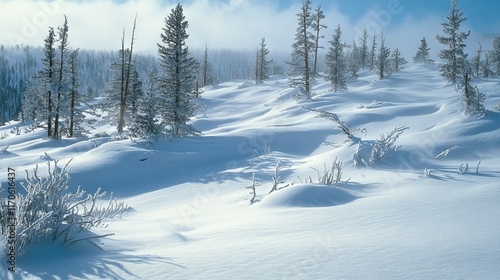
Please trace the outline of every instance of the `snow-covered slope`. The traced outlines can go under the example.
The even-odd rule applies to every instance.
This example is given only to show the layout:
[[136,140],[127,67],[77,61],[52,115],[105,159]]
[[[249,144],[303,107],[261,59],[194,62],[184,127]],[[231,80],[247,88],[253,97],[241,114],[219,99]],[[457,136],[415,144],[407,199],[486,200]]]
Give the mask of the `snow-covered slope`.
[[[313,99],[307,102],[294,100],[297,90],[288,87],[287,79],[276,77],[259,86],[247,81],[234,81],[206,88],[200,103],[208,108],[193,120],[194,127],[204,132],[201,136],[150,145],[128,140],[114,141],[110,138],[47,140],[42,130],[18,135],[10,134],[17,122],[0,127],[0,135],[9,134],[0,144],[9,147],[0,157],[0,173],[6,174],[6,167],[16,168],[19,177],[39,163],[41,171],[48,160],[71,161],[71,183],[91,192],[100,187],[125,200],[132,210],[97,232],[117,234],[100,241],[101,250],[82,242],[74,249],[41,244],[32,248],[17,264],[18,274],[7,273],[6,265],[0,266],[0,278],[5,279],[405,279],[497,279],[500,274],[500,186],[498,182],[500,177],[500,112],[492,110],[500,100],[500,79],[476,80],[477,85],[487,96],[487,115],[481,118],[462,115],[459,94],[442,80],[434,65],[414,65],[382,81],[365,72],[359,79],[348,83],[349,91],[332,93],[329,84],[320,79],[315,82]],[[409,127],[396,143],[402,148],[370,166],[354,165],[353,156],[359,148],[366,152],[380,135],[402,125]],[[358,132],[359,141],[348,141],[333,122],[319,118],[302,107],[321,109],[335,113],[352,128],[366,128],[366,134]],[[317,172],[329,167],[335,158],[344,163],[342,182],[332,186],[317,185]],[[281,168],[279,175],[289,186],[269,194],[275,167],[279,160]],[[250,205],[249,187],[255,173],[258,202]],[[461,162],[471,167],[464,175],[457,170]],[[430,176],[424,176],[424,169],[430,170]],[[446,154],[441,152],[456,146]]]

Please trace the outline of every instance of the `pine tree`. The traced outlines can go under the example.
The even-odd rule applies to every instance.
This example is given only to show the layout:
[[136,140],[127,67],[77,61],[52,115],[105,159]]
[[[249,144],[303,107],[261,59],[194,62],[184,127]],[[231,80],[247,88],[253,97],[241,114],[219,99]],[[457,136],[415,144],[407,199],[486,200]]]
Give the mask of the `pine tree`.
[[477,87],[470,84],[471,76],[470,71],[466,71],[462,80],[460,84],[457,85],[457,90],[462,91],[462,98],[461,98],[463,106],[464,112],[466,115],[470,115],[475,114],[484,115],[485,111],[484,102],[486,98],[485,94],[481,93]]
[[158,117],[158,108],[160,107],[158,93],[158,85],[157,80],[158,78],[154,70],[151,70],[148,76],[145,84],[146,88],[140,97],[137,101],[137,110],[134,116],[130,129],[132,135],[148,141],[156,141],[159,137],[161,133],[161,129]]
[[325,29],[328,27],[320,22],[326,18],[322,9],[320,4],[313,13],[312,18],[311,29],[315,32],[314,39],[315,44],[314,45],[314,59],[313,74],[316,75],[317,73],[318,50],[323,48],[323,47],[319,45],[319,40],[324,38],[324,36],[320,34],[321,29]]
[[81,136],[85,131],[82,125],[85,117],[82,111],[81,107],[83,103],[82,97],[78,89],[79,88],[78,77],[78,50],[74,50],[69,59],[70,74],[70,87],[69,91],[70,97],[69,120],[69,137]]
[[311,98],[310,84],[311,82],[311,69],[310,60],[311,52],[313,51],[314,43],[311,39],[313,36],[310,31],[312,22],[311,9],[311,0],[306,0],[302,5],[300,13],[297,14],[298,24],[295,35],[295,41],[292,46],[293,50],[291,56],[291,62],[288,62],[291,68],[288,74],[292,83],[292,85],[300,88],[303,94],[307,99]]
[[500,36],[496,36],[493,41],[493,47],[490,53],[491,64],[492,64],[497,75],[500,76]]
[[458,80],[462,78],[467,70],[467,63],[468,65],[467,54],[463,51],[466,46],[464,42],[470,34],[470,31],[464,32],[460,32],[460,25],[466,20],[461,9],[457,7],[457,0],[452,0],[452,8],[449,14],[446,18],[446,22],[442,23],[443,31],[447,36],[443,36],[437,35],[438,42],[448,47],[447,49],[441,50],[439,54],[440,58],[447,62],[444,64],[440,65],[439,69],[442,77],[447,81],[455,84],[459,82]]
[[373,35],[372,43],[370,51],[369,56],[370,61],[368,62],[370,63],[369,68],[370,72],[373,71],[376,65],[377,59],[376,51],[377,45],[376,38],[376,34]]
[[353,45],[349,47],[351,48],[347,55],[347,69],[350,74],[350,79],[357,79],[358,75],[358,71],[360,70],[362,64],[361,59],[361,54],[360,50],[357,46],[355,41],[353,41]]
[[343,44],[341,41],[342,32],[339,24],[334,33],[331,41],[329,41],[330,44],[329,51],[326,56],[326,61],[325,65],[326,71],[326,75],[327,79],[331,82],[332,88],[336,93],[339,90],[343,90],[347,89],[345,81],[345,74],[347,70],[346,60],[345,55],[343,49]]
[[402,65],[406,64],[407,62],[405,58],[401,56],[401,52],[396,48],[393,52],[391,56],[390,62],[391,66],[390,68],[391,68],[390,72],[397,72],[401,71],[402,67]]
[[379,78],[383,80],[387,73],[388,74],[390,75],[390,58],[389,60],[390,53],[390,49],[385,46],[385,39],[382,33],[381,35],[381,41],[380,46],[379,53],[377,57],[377,66],[379,74]]
[[491,69],[490,68],[490,60],[489,58],[490,56],[488,52],[486,52],[485,55],[484,63],[482,65],[482,71],[483,77],[488,78],[492,73]]
[[203,60],[201,64],[201,86],[204,87],[213,84],[212,72],[212,68],[210,63],[209,61],[208,52],[208,48],[206,44],[205,46]]
[[57,63],[56,84],[57,82],[56,88],[55,111],[55,115],[53,137],[55,139],[61,139],[60,118],[64,116],[62,114],[64,104],[63,103],[64,101],[63,96],[66,92],[68,85],[68,58],[69,54],[68,31],[69,30],[68,25],[67,17],[64,15],[64,22],[63,26],[58,28],[58,38],[59,44],[58,53],[59,57]]
[[267,60],[267,56],[268,56],[270,52],[267,48],[264,37],[262,37],[261,42],[258,49],[257,50],[256,60],[255,71],[256,81],[257,83],[261,83],[269,78],[271,68],[270,66],[273,61],[271,60]]
[[479,48],[476,53],[476,56],[474,56],[471,62],[474,74],[477,77],[479,77],[481,68],[481,60],[482,46],[480,42],[479,43]]
[[366,68],[369,56],[368,43],[368,34],[366,28],[365,30],[364,28],[363,33],[360,39],[360,45],[359,52],[361,68]]
[[52,116],[53,104],[53,93],[55,86],[55,59],[56,53],[54,45],[55,43],[55,33],[53,28],[49,26],[49,34],[45,40],[44,51],[44,57],[42,60],[44,68],[40,74],[40,77],[42,77],[45,88],[46,86],[47,96],[47,106],[46,104],[47,112],[47,137],[51,138],[53,133],[52,128],[52,122],[53,114]]
[[420,47],[419,47],[417,52],[413,58],[413,62],[416,63],[433,63],[433,59],[432,61],[429,57],[429,52],[430,48],[429,48],[425,38],[426,37],[422,38]]
[[161,38],[164,45],[158,44],[158,51],[160,58],[160,66],[164,75],[159,78],[160,87],[159,92],[162,106],[159,110],[164,123],[164,127],[170,129],[171,135],[175,137],[196,134],[197,132],[188,122],[194,115],[195,106],[191,102],[195,95],[197,63],[190,55],[186,42],[189,36],[186,31],[189,22],[185,20],[182,7],[179,3],[165,19],[165,26],[162,30]]

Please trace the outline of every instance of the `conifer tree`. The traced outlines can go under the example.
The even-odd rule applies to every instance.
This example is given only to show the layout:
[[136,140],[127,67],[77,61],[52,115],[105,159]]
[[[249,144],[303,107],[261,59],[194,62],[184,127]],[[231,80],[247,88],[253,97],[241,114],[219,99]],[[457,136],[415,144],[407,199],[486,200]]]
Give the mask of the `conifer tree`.
[[319,5],[314,12],[312,16],[311,28],[313,29],[314,35],[314,59],[313,74],[316,76],[317,72],[318,50],[324,48],[319,44],[319,40],[324,38],[324,36],[320,34],[321,29],[326,29],[327,27],[326,25],[321,23],[321,21],[326,18],[325,17],[324,13],[321,7],[321,5]]
[[262,36],[261,42],[258,49],[257,50],[256,58],[255,71],[256,81],[257,83],[261,83],[269,78],[270,73],[271,69],[271,64],[274,62],[271,60],[267,60],[267,56],[268,56],[270,52],[265,42],[265,38],[263,37]]
[[434,61],[429,58],[429,52],[430,48],[429,48],[425,38],[426,37],[422,38],[420,47],[419,47],[417,52],[413,58],[413,62],[416,63],[431,63]]
[[162,132],[158,118],[158,109],[160,106],[159,102],[157,76],[155,71],[151,70],[145,82],[146,89],[142,93],[140,97],[137,101],[137,108],[136,113],[132,116],[134,117],[130,129],[132,135],[151,142],[158,139]]
[[74,50],[69,59],[70,76],[69,91],[70,98],[69,117],[69,137],[81,136],[85,131],[82,125],[85,117],[82,111],[81,107],[83,103],[82,97],[78,89],[79,88],[78,75],[78,50]]
[[325,65],[326,71],[326,75],[327,79],[331,82],[332,88],[335,92],[339,90],[343,90],[347,89],[345,81],[345,76],[347,69],[346,60],[343,48],[343,44],[341,41],[342,32],[339,24],[333,33],[332,40],[328,43],[330,43],[329,51],[326,56],[326,61]]
[[350,74],[350,79],[357,79],[358,75],[358,71],[359,71],[362,65],[361,58],[361,54],[360,50],[357,46],[356,41],[353,41],[353,43],[350,50],[346,56],[347,56],[347,69]]
[[[47,137],[51,138],[53,133],[52,123],[53,113],[53,95],[55,87],[55,77],[56,73],[55,66],[56,62],[55,37],[55,33],[53,28],[49,26],[49,34],[45,40],[44,49],[44,56],[42,60],[44,67],[39,74],[40,79],[41,78],[43,85],[46,89],[46,104],[43,105],[46,109],[47,131]],[[34,96],[34,98],[38,98],[38,96]],[[27,111],[31,111],[29,108]]]
[[212,69],[210,62],[209,63],[208,48],[206,44],[205,45],[204,53],[203,60],[203,61],[200,66],[201,66],[201,85],[202,87],[213,84]]
[[373,37],[370,51],[369,56],[370,61],[369,62],[369,70],[372,71],[373,71],[376,66],[377,59],[376,50],[377,46],[376,37],[376,33],[374,33]]
[[500,75],[500,36],[496,36],[493,41],[493,47],[491,51],[490,52],[490,57],[489,57],[491,61],[492,67],[494,67],[494,70],[499,77]]
[[407,62],[405,58],[401,56],[401,53],[397,47],[393,52],[391,56],[390,62],[391,64],[391,68],[390,72],[397,72],[401,71],[402,67],[402,65],[406,64]]
[[470,31],[464,32],[460,31],[460,25],[466,21],[461,8],[457,7],[457,0],[452,0],[452,7],[449,14],[446,18],[446,22],[442,23],[444,36],[437,35],[438,42],[446,46],[447,48],[439,52],[439,57],[446,62],[439,67],[441,75],[445,80],[454,84],[457,84],[461,78],[465,76],[468,68],[467,63],[468,65],[467,54],[463,51],[466,46],[464,42],[470,34]]
[[299,87],[301,89],[302,93],[307,99],[311,99],[311,92],[310,88],[311,78],[311,68],[310,57],[314,47],[314,41],[310,40],[314,36],[310,31],[312,22],[311,7],[311,0],[305,0],[302,5],[300,11],[297,15],[298,24],[295,35],[295,41],[292,45],[293,49],[290,62],[288,62],[291,68],[288,74],[293,86]]
[[359,55],[360,61],[360,67],[362,68],[366,68],[369,56],[368,45],[368,34],[366,29],[364,29],[360,39]]
[[381,39],[379,53],[377,57],[377,66],[379,74],[379,78],[383,80],[386,75],[386,74],[390,74],[390,66],[389,62],[390,62],[389,58],[390,54],[390,49],[385,46],[385,39],[382,33],[381,35]]
[[463,75],[465,76],[461,79],[461,83],[457,85],[457,90],[462,91],[462,98],[461,98],[463,106],[464,112],[466,115],[470,115],[475,114],[483,115],[485,112],[484,102],[486,98],[485,94],[480,92],[477,86],[472,86],[470,82],[471,78],[471,74],[470,71],[466,71]]
[[480,42],[479,43],[479,48],[476,53],[476,56],[474,56],[471,63],[474,74],[477,77],[479,77],[481,68],[481,60],[482,46]]
[[176,137],[196,134],[197,132],[192,126],[188,124],[190,118],[194,116],[195,105],[190,103],[195,96],[197,65],[195,59],[191,57],[186,42],[189,36],[186,31],[188,23],[184,15],[182,5],[178,4],[165,19],[165,26],[161,35],[162,44],[158,44],[158,50],[161,70],[163,75],[159,79],[159,87],[160,103],[163,105],[159,109],[163,123],[163,127],[169,130],[172,136]]
[[57,93],[55,101],[55,115],[54,126],[53,139],[61,139],[60,128],[60,118],[62,117],[63,103],[64,101],[63,96],[66,92],[68,80],[67,78],[68,74],[68,61],[69,53],[68,32],[69,31],[67,18],[68,17],[64,16],[64,22],[63,26],[58,28],[58,39],[59,43],[58,52],[57,70],[56,77],[56,93]]

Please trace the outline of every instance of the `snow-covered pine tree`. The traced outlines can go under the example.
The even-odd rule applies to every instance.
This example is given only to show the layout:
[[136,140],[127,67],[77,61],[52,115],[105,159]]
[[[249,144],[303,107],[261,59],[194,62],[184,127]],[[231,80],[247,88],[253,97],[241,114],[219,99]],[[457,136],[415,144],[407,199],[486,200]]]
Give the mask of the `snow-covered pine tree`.
[[311,39],[315,36],[310,31],[312,22],[311,7],[311,0],[305,0],[302,5],[300,11],[297,15],[298,24],[295,35],[295,40],[292,45],[293,49],[291,56],[291,61],[287,63],[291,66],[288,75],[292,86],[301,88],[302,94],[308,99],[311,98],[310,86],[312,73],[311,72],[310,57],[314,47],[314,41]]
[[430,48],[429,48],[425,38],[424,36],[421,41],[420,47],[419,47],[417,52],[413,58],[413,62],[416,63],[433,63],[434,61],[429,58],[429,52]]
[[500,76],[500,36],[496,36],[493,41],[493,46],[491,51],[490,52],[490,56],[491,64],[492,64],[497,75]]
[[58,51],[58,59],[56,65],[56,86],[55,107],[55,115],[54,124],[53,139],[61,139],[60,119],[64,117],[63,113],[65,104],[64,103],[65,99],[64,96],[67,92],[69,71],[68,70],[68,59],[70,50],[68,40],[68,30],[69,32],[67,16],[64,16],[64,23],[62,27],[58,27],[58,40],[59,44]]
[[401,71],[402,67],[402,65],[407,64],[407,62],[405,58],[401,56],[401,53],[397,47],[393,52],[390,59],[390,72],[397,72]]
[[457,7],[457,0],[452,0],[452,7],[449,14],[446,18],[446,22],[442,23],[444,36],[436,35],[438,42],[446,46],[447,48],[439,52],[439,57],[446,62],[438,67],[442,77],[447,81],[456,84],[460,82],[459,79],[462,79],[467,71],[468,65],[467,54],[463,51],[466,46],[464,42],[470,34],[470,30],[466,32],[460,31],[460,25],[466,21],[466,18],[461,8]]
[[476,56],[474,56],[471,62],[473,73],[476,77],[479,77],[481,68],[481,60],[482,46],[480,42],[479,43],[479,48],[476,53]]
[[356,41],[353,41],[353,43],[350,47],[350,49],[346,56],[347,58],[347,71],[349,72],[350,78],[351,79],[357,79],[358,75],[358,72],[362,66],[360,49],[357,46]]
[[[44,55],[42,59],[43,67],[44,67],[37,76],[41,79],[41,82],[45,88],[46,94],[44,107],[46,108],[47,132],[47,137],[51,138],[53,134],[53,130],[52,123],[53,120],[54,94],[56,82],[55,78],[56,74],[56,68],[55,70],[56,60],[56,56],[55,43],[56,41],[54,29],[53,27],[49,27],[49,33],[47,37],[44,41]],[[31,111],[31,108],[24,111],[27,112]],[[35,98],[40,98],[42,97],[36,96],[32,96]],[[34,79],[30,79],[29,80],[34,82]],[[29,99],[25,101],[30,102]]]
[[370,72],[374,70],[376,66],[377,62],[377,57],[376,50],[377,46],[376,37],[376,33],[374,33],[370,50],[369,55],[369,68]]
[[457,84],[457,90],[462,92],[462,98],[461,98],[463,106],[464,112],[466,115],[470,115],[475,114],[484,115],[485,111],[484,102],[486,98],[485,94],[480,92],[477,86],[472,86],[470,82],[471,78],[471,69],[469,68],[464,74],[463,78],[459,84]]
[[359,51],[361,68],[366,68],[369,56],[368,43],[368,34],[366,29],[364,29],[362,34],[360,38],[360,44]]
[[482,73],[483,77],[488,78],[493,72],[490,68],[490,56],[489,52],[485,52],[485,57],[484,61],[481,66],[482,68]]
[[200,86],[204,87],[213,84],[212,69],[211,65],[209,61],[208,51],[208,47],[205,43],[204,55],[203,56],[203,61],[200,66],[201,80]]
[[141,138],[150,142],[158,140],[161,133],[161,129],[158,117],[158,109],[160,106],[159,101],[157,75],[155,71],[151,70],[147,77],[145,84],[146,88],[140,97],[137,101],[137,109],[136,114],[133,115],[134,118],[131,124],[130,131],[132,136]]
[[79,86],[78,77],[78,50],[74,50],[69,59],[70,74],[69,93],[70,97],[69,118],[69,137],[80,136],[87,131],[83,128],[83,124],[85,117],[82,108],[83,103],[82,96],[78,90]]
[[314,35],[314,58],[313,75],[317,75],[318,50],[324,48],[319,44],[319,40],[324,38],[324,35],[320,35],[321,29],[326,29],[327,27],[326,25],[321,23],[321,21],[326,18],[325,17],[324,13],[321,7],[321,5],[319,5],[315,10],[313,14],[312,15],[312,20],[311,27],[313,30],[315,34]]
[[255,71],[256,81],[257,83],[261,83],[269,78],[270,73],[271,69],[271,64],[274,62],[271,60],[267,60],[267,56],[268,56],[270,52],[265,42],[265,38],[263,37],[262,36],[261,42],[257,51],[256,60]]
[[164,123],[163,127],[169,130],[172,136],[176,137],[196,134],[197,132],[192,126],[188,124],[190,118],[194,116],[195,104],[190,103],[192,99],[195,98],[196,74],[198,66],[194,58],[191,57],[186,42],[189,36],[186,31],[188,23],[183,13],[182,5],[178,4],[165,19],[165,26],[161,35],[161,39],[164,45],[158,43],[158,51],[160,58],[160,65],[163,75],[158,79],[160,88],[159,90],[161,107],[157,109],[161,112],[161,117]]
[[383,35],[382,33],[380,38],[381,40],[380,46],[379,53],[377,57],[377,65],[379,77],[380,79],[384,79],[385,75],[390,75],[390,58],[389,60],[390,54],[390,49],[385,46],[385,39]]
[[345,81],[345,75],[347,70],[346,59],[343,48],[345,48],[341,40],[342,32],[339,24],[334,32],[334,34],[331,41],[329,41],[330,45],[329,50],[326,56],[325,61],[325,71],[326,77],[331,83],[332,89],[336,92],[339,90],[343,90],[347,89]]

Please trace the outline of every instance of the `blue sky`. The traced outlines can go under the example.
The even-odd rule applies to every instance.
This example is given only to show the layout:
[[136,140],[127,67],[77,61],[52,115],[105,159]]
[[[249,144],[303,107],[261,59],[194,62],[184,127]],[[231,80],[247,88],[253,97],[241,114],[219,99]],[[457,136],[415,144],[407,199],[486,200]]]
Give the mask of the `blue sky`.
[[[296,14],[299,10],[302,0],[150,0],[0,0],[0,43],[7,44],[20,43],[34,45],[42,45],[49,26],[58,26],[62,24],[64,14],[68,16],[70,29],[70,40],[75,47],[101,49],[118,49],[122,30],[130,31],[135,14],[138,13],[137,40],[137,49],[144,52],[155,52],[165,17],[179,1],[184,7],[186,17],[189,22],[188,32],[190,36],[188,43],[192,48],[201,48],[206,44],[212,48],[255,49],[264,36],[271,51],[289,52],[296,26]],[[329,28],[324,31],[326,45],[337,25],[341,25],[343,32],[343,40],[349,43],[358,38],[364,28],[370,32],[383,33],[390,48],[400,48],[407,57],[412,56],[422,37],[426,37],[431,48],[431,54],[441,47],[435,42],[435,36],[441,33],[441,25],[451,8],[451,0],[313,0],[313,7],[321,4],[326,15],[325,23]],[[475,48],[479,40],[486,40],[484,45],[487,50],[491,36],[483,35],[500,34],[500,17],[496,16],[500,8],[500,1],[488,0],[459,0],[459,6],[463,8],[468,19],[463,28],[473,30],[469,43],[471,50]]]

